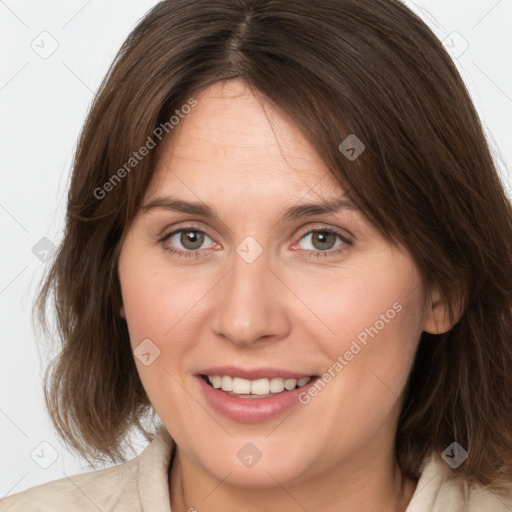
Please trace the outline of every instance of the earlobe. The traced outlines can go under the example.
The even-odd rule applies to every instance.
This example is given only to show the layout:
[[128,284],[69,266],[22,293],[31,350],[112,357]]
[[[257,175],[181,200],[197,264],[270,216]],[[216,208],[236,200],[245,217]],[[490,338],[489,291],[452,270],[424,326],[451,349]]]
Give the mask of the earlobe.
[[124,306],[125,305],[121,305],[120,310],[120,316],[125,319],[126,319],[125,311]]
[[457,306],[453,306],[454,319],[450,319],[448,303],[442,298],[438,289],[435,289],[431,294],[427,306],[425,320],[423,328],[424,331],[431,334],[442,334],[447,332],[458,322],[462,315],[462,307],[459,302]]

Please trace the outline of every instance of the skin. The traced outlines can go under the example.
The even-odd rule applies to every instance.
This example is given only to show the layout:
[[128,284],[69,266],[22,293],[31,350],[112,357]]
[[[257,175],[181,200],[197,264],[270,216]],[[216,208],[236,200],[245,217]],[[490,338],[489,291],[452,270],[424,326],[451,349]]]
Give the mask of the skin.
[[[160,349],[160,356],[146,367],[136,358],[139,375],[151,402],[178,446],[170,476],[170,499],[173,512],[193,508],[210,512],[248,511],[345,510],[372,511],[405,510],[417,484],[403,476],[394,457],[393,446],[402,395],[422,330],[438,334],[452,328],[436,290],[427,291],[406,248],[390,246],[357,208],[289,220],[279,220],[287,206],[339,197],[344,193],[295,124],[284,113],[258,99],[242,81],[234,80],[213,85],[194,97],[199,102],[159,148],[156,173],[144,197],[143,205],[164,196],[205,203],[217,213],[214,219],[160,208],[139,211],[123,241],[118,268],[123,300],[122,314],[126,319],[133,349],[148,338]],[[242,367],[274,366],[313,375],[325,372],[348,348],[359,333],[376,322],[395,302],[403,308],[307,405],[297,404],[289,415],[252,425],[234,421],[217,413],[203,397],[195,373],[208,366],[231,364]],[[235,250],[248,235],[254,238],[264,251],[253,263],[247,263]],[[249,441],[261,451],[262,459],[251,468],[244,467],[236,453]],[[162,237],[180,228],[188,230],[205,232],[202,246],[177,236],[162,241]],[[323,247],[317,235],[327,228],[335,230],[352,243],[345,243],[335,235]],[[182,251],[181,255],[170,253],[166,248]]]

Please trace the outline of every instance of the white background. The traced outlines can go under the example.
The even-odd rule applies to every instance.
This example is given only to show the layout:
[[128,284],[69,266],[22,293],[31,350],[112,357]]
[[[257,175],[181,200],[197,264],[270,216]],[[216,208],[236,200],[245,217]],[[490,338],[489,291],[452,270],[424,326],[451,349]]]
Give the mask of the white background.
[[[0,160],[2,183],[0,190],[1,253],[0,282],[1,333],[0,360],[0,498],[42,483],[89,470],[86,464],[67,452],[55,434],[43,404],[41,378],[49,353],[31,326],[30,313],[36,287],[47,266],[31,250],[45,236],[55,245],[61,240],[69,175],[77,137],[94,94],[121,44],[140,18],[156,2],[148,0],[74,0],[70,1],[0,0]],[[511,61],[512,39],[512,0],[417,0],[405,2],[417,12],[442,40],[452,41],[456,54],[469,47],[455,59],[480,114],[497,162],[507,187],[512,181],[512,70]],[[50,50],[58,44],[56,52],[44,59],[36,53]],[[50,464],[53,456],[58,457],[46,470],[35,462]]]

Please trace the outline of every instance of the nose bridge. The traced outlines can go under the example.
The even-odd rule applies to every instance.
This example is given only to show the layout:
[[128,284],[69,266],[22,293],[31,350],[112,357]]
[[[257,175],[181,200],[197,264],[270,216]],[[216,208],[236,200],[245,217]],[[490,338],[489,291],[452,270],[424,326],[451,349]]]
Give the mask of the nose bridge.
[[216,302],[213,323],[213,329],[217,335],[221,335],[233,342],[240,345],[249,344],[265,336],[283,336],[288,328],[288,324],[283,293],[278,287],[282,286],[268,267],[270,263],[268,255],[265,251],[258,248],[249,240],[240,244],[232,258],[232,267],[222,284],[222,290]]

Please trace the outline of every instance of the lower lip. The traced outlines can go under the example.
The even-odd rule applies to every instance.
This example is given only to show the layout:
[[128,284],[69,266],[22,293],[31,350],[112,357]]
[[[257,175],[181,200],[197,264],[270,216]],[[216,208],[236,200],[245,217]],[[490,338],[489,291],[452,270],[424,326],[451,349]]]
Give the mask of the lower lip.
[[207,400],[214,409],[219,413],[236,421],[246,423],[254,423],[263,422],[278,417],[293,407],[300,403],[298,398],[301,393],[307,392],[308,388],[316,383],[318,377],[313,378],[308,384],[296,389],[275,394],[265,398],[240,398],[229,395],[225,392],[208,385],[202,377],[197,376],[202,390]]

